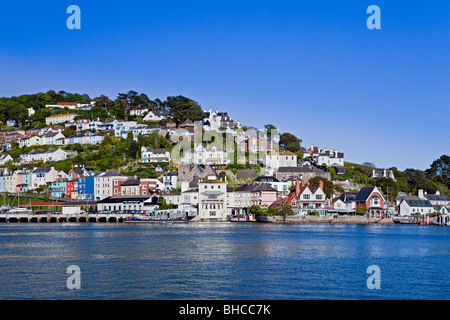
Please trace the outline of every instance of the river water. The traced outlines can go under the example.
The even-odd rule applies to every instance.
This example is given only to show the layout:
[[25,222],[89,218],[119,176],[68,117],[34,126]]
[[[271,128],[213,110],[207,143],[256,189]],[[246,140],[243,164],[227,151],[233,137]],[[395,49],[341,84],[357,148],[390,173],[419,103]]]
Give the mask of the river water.
[[[0,223],[0,299],[66,299],[125,300],[132,299],[171,300],[175,299],[202,300],[231,300],[368,299],[450,299],[450,228],[442,226],[392,225],[273,224],[251,223],[130,224],[126,223],[35,223]],[[80,283],[80,289],[69,290],[66,280],[73,275],[66,270],[72,265],[79,266],[79,277],[71,283]],[[379,289],[369,289],[368,282],[375,275],[379,280]],[[368,273],[368,266],[378,266],[378,274]]]

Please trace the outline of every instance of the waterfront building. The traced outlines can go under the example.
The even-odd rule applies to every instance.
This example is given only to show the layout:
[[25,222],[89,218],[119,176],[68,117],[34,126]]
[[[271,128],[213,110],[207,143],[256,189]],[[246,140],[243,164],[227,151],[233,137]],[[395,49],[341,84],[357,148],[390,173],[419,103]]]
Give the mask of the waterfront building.
[[117,171],[111,170],[112,171],[107,170],[107,171],[94,176],[94,181],[95,189],[94,187],[95,199],[97,200],[101,200],[111,196],[113,196],[113,182],[112,178],[115,177],[120,177],[124,179],[127,177],[121,174]]
[[99,174],[100,173],[93,173],[95,174],[80,177],[77,181],[78,187],[78,198],[76,199],[83,200],[95,200],[95,192],[94,188],[95,182],[95,176]]
[[416,215],[418,214],[423,215],[430,214],[435,212],[435,209],[431,202],[427,200],[402,200],[402,201],[399,206],[399,212],[400,216],[407,216]]
[[147,210],[154,207],[152,204],[156,203],[159,197],[157,196],[146,196],[136,195],[134,196],[114,196],[103,199],[97,202],[97,210],[100,212],[105,210],[110,212],[121,211],[140,211]]
[[381,192],[377,187],[363,187],[357,194],[354,199],[356,208],[354,209],[361,208],[365,208],[367,217],[372,218],[385,218],[389,217],[389,213],[385,205],[386,201]]
[[293,210],[294,215],[299,215],[303,216],[308,215],[315,213],[322,215],[327,215],[327,208],[330,204],[328,199],[326,195],[323,190],[323,181],[320,180],[319,187],[307,187],[304,182],[300,183],[297,179],[295,188],[291,191],[289,195],[284,199],[285,203],[291,205]]
[[210,175],[207,180],[203,180],[198,182],[198,197],[199,201],[198,206],[198,214],[200,219],[205,220],[212,220],[227,221],[227,205],[226,201],[227,197],[227,183],[216,179],[216,175]]

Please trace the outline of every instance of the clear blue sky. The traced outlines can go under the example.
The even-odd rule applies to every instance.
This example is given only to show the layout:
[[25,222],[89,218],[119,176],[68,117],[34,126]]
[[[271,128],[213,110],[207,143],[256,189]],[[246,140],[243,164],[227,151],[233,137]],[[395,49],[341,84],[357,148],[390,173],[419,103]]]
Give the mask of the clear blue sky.
[[[50,90],[86,93],[93,97],[104,93],[114,99],[119,92],[133,90],[163,99],[170,95],[184,95],[199,102],[203,108],[218,108],[245,124],[260,128],[271,122],[283,132],[290,132],[303,139],[304,144],[338,149],[345,152],[346,161],[359,162],[370,161],[381,167],[415,168],[426,169],[431,162],[443,154],[450,154],[450,1],[260,1],[60,1],[39,1],[3,2],[0,8],[0,96],[11,96]],[[366,8],[373,3],[381,8],[381,30],[368,30]],[[67,30],[67,7],[73,4],[81,7],[81,30]]]

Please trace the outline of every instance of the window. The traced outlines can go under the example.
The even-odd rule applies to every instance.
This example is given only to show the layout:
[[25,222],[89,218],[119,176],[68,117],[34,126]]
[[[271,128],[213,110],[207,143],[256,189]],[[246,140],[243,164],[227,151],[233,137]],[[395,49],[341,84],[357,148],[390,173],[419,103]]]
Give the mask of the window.
[[322,195],[316,195],[316,199],[319,200],[323,199],[322,198]]
[[303,199],[307,200],[310,199],[310,195],[309,194],[305,194],[304,196],[303,194]]

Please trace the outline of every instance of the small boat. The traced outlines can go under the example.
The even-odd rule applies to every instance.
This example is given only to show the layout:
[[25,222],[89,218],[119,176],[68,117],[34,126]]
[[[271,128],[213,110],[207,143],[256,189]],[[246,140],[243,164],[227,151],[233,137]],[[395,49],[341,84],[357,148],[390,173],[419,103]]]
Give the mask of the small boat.
[[236,215],[232,215],[229,220],[232,222],[244,222],[248,221],[246,217]]
[[395,216],[397,217],[392,217],[392,219],[394,223],[403,224],[417,224],[413,217],[405,216]]

